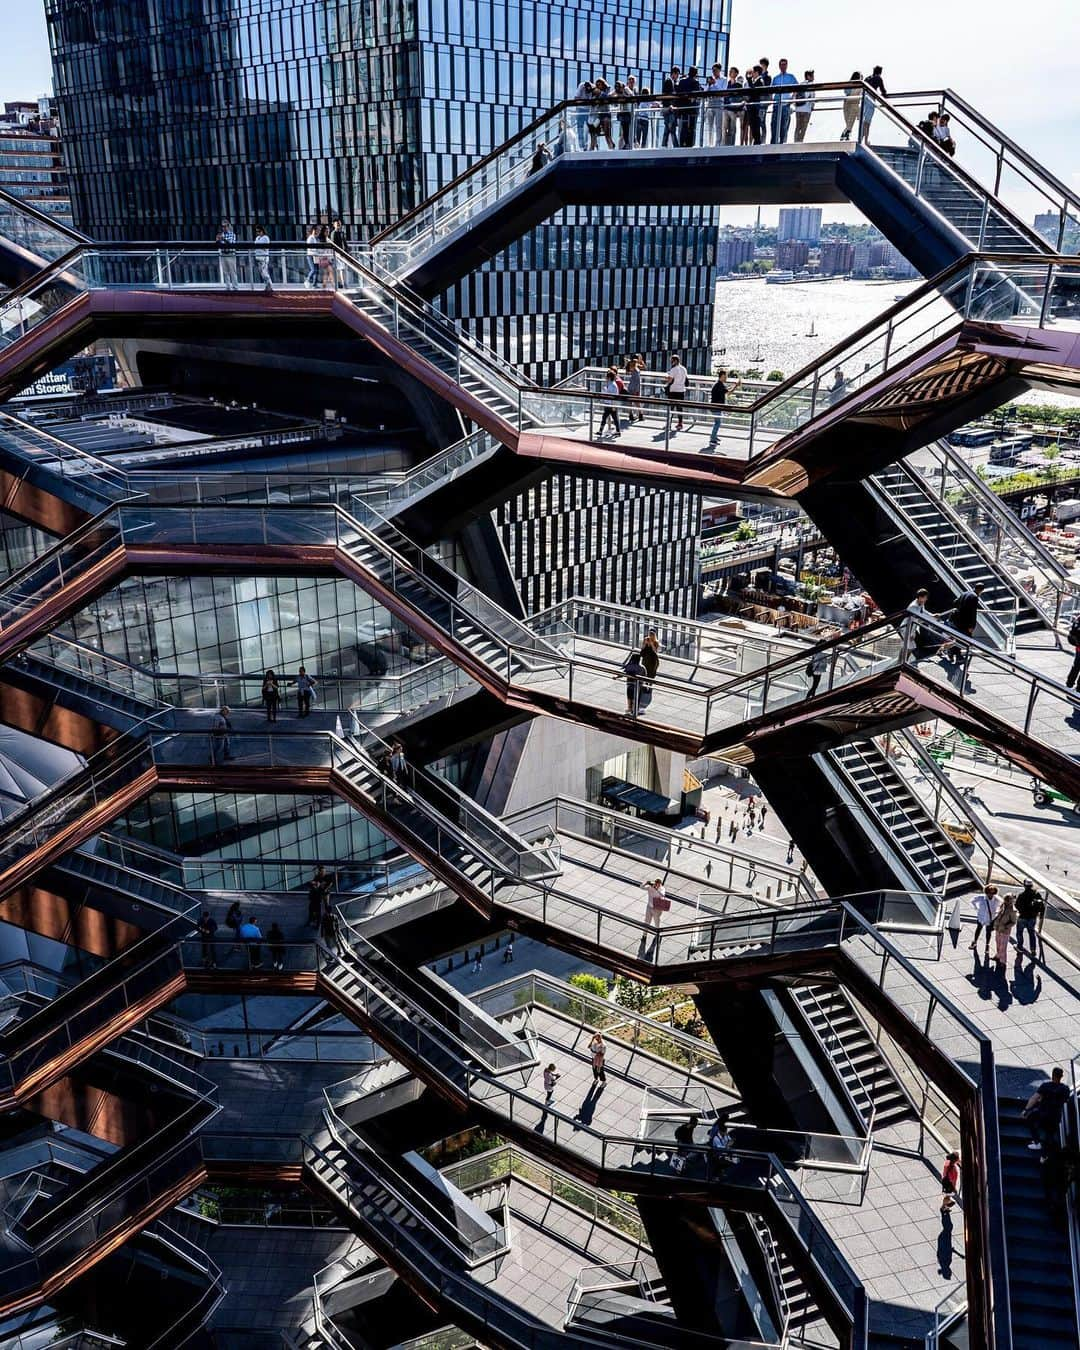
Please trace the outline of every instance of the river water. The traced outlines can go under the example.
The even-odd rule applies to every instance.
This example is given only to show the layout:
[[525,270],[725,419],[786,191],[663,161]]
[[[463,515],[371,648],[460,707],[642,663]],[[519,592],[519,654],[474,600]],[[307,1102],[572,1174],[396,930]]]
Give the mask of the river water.
[[[737,280],[717,283],[714,334],[714,367],[728,363],[737,369],[760,368],[764,376],[776,368],[788,376],[893,305],[895,299],[915,289],[917,282],[837,280],[799,284],[767,284],[762,280]],[[812,323],[817,336],[808,336]]]

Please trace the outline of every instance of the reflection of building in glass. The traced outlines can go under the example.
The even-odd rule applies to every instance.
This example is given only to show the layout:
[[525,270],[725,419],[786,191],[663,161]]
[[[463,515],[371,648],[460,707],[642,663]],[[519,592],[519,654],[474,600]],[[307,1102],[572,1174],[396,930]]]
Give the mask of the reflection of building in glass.
[[1034,219],[1034,229],[1056,248],[1060,247],[1062,252],[1073,253],[1080,251],[1080,221],[1074,216],[1066,216],[1064,225],[1059,212],[1051,211],[1037,214]]

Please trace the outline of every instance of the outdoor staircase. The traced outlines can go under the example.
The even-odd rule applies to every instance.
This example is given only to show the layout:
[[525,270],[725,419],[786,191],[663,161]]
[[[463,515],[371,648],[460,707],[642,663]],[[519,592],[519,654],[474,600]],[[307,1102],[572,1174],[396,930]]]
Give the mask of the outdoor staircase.
[[914,190],[918,180],[920,196],[976,249],[986,252],[1029,253],[1035,256],[1050,251],[1049,243],[1039,246],[1032,236],[994,206],[986,191],[965,181],[929,153],[925,155],[920,178],[919,172],[920,146],[902,147],[872,145],[867,149]]
[[873,1039],[868,1029],[842,989],[824,985],[795,986],[791,992],[835,1067],[856,1107],[868,1123],[872,1116],[875,1132],[915,1116],[915,1109]]
[[805,1282],[795,1266],[775,1239],[767,1223],[759,1214],[748,1214],[748,1218],[753,1227],[759,1244],[772,1271],[786,1322],[787,1335],[798,1345],[800,1338],[809,1346],[833,1347],[837,1344],[835,1336],[820,1315],[816,1304]]
[[1023,1100],[999,1098],[998,1108],[1005,1225],[1014,1350],[1075,1350],[1080,1335],[1066,1218],[1054,1219],[1044,1188],[1039,1152],[1027,1148],[1031,1136],[1022,1118]]
[[936,496],[927,480],[905,462],[901,461],[872,476],[870,482],[894,507],[922,542],[934,561],[934,577],[939,580],[950,579],[956,595],[980,582],[986,587],[980,599],[984,607],[999,617],[1007,632],[1012,626],[1012,612],[1016,610],[1015,632],[1020,635],[1046,629],[1046,618],[1019,583],[1011,579],[1001,566],[988,557],[964,521]]
[[978,877],[902,776],[872,740],[843,744],[825,755],[884,826],[889,838],[919,878],[926,892],[951,898],[969,893],[978,887]]

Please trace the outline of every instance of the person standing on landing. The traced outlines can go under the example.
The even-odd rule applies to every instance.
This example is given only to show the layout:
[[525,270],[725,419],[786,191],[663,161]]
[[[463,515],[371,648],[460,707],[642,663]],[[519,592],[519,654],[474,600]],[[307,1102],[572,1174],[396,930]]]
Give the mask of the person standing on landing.
[[972,899],[976,922],[976,929],[969,949],[976,950],[980,935],[985,936],[985,952],[988,959],[993,920],[997,911],[997,887],[988,885]]

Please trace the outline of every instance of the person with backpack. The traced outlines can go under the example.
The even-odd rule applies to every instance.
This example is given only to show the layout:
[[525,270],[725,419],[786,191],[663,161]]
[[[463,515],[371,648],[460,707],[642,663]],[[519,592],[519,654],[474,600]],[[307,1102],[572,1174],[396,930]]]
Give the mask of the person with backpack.
[[1074,656],[1071,668],[1066,680],[1066,686],[1072,689],[1080,689],[1080,613],[1072,621],[1067,637],[1067,642],[1073,649]]
[[640,708],[642,684],[646,677],[646,671],[641,659],[639,650],[635,649],[628,654],[622,668],[626,683],[627,714],[637,717]]

